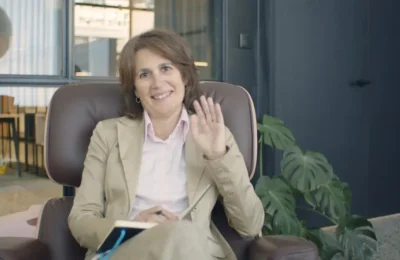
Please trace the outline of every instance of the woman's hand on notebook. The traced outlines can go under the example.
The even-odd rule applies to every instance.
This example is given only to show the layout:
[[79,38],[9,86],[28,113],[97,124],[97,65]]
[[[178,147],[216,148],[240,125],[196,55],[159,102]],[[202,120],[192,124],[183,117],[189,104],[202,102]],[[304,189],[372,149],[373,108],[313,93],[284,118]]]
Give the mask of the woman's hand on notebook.
[[143,222],[148,222],[163,223],[167,221],[175,221],[179,218],[170,212],[158,206],[147,209],[141,212],[135,217],[134,221]]

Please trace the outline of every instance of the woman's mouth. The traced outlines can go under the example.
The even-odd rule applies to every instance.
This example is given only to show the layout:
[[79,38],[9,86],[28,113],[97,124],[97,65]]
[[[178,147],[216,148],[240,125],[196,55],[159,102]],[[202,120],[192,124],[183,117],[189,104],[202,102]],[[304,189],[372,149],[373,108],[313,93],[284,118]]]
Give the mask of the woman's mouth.
[[170,96],[172,92],[173,91],[169,91],[169,92],[161,94],[155,95],[152,96],[153,99],[158,100],[162,100]]

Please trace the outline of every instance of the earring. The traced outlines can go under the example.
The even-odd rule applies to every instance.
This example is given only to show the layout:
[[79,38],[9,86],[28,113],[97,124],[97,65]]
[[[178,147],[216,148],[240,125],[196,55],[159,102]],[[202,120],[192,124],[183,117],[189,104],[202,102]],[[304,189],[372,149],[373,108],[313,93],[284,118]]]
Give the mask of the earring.
[[139,103],[137,104],[141,103],[140,98],[136,97],[135,99],[136,103]]

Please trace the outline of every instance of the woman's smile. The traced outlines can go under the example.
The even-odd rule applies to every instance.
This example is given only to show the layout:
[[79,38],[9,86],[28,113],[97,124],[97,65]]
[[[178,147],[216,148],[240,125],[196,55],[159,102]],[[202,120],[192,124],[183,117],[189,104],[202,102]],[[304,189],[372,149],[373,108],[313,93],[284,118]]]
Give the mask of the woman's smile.
[[173,91],[167,91],[169,92],[159,93],[161,94],[157,94],[150,96],[153,98],[151,99],[159,100],[163,100],[167,98],[171,95]]

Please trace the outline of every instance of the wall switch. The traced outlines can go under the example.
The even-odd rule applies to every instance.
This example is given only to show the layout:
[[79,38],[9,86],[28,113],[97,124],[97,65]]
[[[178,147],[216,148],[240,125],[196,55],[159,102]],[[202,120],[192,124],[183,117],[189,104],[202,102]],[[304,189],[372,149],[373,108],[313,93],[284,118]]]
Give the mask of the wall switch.
[[240,33],[239,36],[239,48],[244,49],[251,49],[252,47],[251,39],[249,34],[245,33]]

